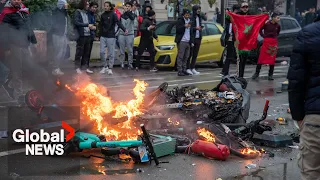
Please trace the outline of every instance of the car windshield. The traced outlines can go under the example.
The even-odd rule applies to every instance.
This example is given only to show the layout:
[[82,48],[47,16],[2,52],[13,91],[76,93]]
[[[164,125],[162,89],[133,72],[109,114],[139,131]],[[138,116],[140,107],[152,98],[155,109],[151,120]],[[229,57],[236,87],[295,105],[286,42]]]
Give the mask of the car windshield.
[[173,21],[166,21],[159,23],[156,28],[156,31],[157,35],[168,36],[175,36],[176,32],[176,23]]

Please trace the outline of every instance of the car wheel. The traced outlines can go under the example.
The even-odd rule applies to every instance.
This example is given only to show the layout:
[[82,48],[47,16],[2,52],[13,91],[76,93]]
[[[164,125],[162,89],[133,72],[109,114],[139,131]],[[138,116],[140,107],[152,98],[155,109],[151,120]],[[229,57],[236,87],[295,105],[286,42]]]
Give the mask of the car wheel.
[[224,49],[221,56],[220,61],[217,63],[219,67],[222,67],[226,59],[227,54],[227,50],[225,47]]

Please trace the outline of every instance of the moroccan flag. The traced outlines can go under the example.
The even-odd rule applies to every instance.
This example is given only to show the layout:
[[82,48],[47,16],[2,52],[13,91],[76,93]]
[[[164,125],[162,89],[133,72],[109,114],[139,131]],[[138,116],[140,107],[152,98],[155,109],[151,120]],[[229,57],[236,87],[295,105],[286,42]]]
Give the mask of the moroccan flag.
[[232,13],[228,11],[227,12],[227,13],[230,17],[230,19],[232,23],[233,30],[235,34],[236,42],[236,47],[239,52],[248,52],[256,48],[257,48],[257,40],[259,32],[262,27],[269,18],[269,14],[253,15],[240,15]]

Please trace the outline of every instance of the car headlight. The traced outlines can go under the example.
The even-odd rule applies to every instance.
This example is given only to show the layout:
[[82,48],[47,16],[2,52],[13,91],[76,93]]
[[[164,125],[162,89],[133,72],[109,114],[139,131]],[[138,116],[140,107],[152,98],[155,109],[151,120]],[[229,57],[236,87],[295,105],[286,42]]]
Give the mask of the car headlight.
[[176,46],[172,45],[165,45],[163,46],[157,46],[158,49],[163,50],[171,50]]

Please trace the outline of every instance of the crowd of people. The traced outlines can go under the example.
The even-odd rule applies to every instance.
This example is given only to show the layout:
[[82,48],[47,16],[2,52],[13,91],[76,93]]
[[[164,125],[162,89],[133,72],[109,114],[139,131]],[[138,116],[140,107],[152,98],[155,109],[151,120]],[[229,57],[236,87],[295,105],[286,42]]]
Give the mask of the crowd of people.
[[317,19],[320,18],[320,9],[316,10],[316,8],[314,7],[310,8],[308,9],[310,10],[306,10],[302,12],[297,8],[295,14],[295,18],[299,23],[302,27],[303,27],[312,23],[319,20]]

